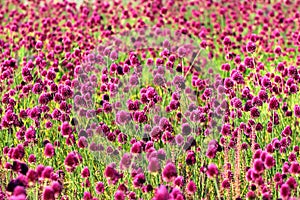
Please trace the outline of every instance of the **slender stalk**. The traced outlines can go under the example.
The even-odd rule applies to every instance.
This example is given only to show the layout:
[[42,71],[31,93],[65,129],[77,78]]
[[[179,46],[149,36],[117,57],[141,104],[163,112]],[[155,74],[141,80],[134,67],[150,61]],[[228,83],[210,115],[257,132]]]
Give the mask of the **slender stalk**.
[[221,199],[220,193],[218,187],[217,178],[215,178],[214,181],[214,183],[217,195],[219,200]]
[[[192,64],[190,65],[188,70],[184,77],[185,79],[186,77],[189,73],[196,59],[200,54],[202,49],[200,47],[199,51],[198,51],[196,56],[193,60]],[[182,67],[183,67],[183,66],[182,65]]]
[[234,174],[235,173],[234,185],[235,189],[235,196],[236,198],[240,197],[240,162],[241,146],[241,132],[239,129],[238,132],[237,138],[236,155],[235,170]]

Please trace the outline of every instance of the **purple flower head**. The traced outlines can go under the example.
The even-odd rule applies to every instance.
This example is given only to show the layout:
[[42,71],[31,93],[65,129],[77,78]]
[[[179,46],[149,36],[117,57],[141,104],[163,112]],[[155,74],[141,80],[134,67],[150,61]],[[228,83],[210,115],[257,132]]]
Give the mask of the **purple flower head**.
[[177,176],[177,172],[176,167],[173,163],[169,162],[170,163],[167,163],[163,170],[162,175],[164,181],[168,182],[172,182]]
[[186,56],[187,52],[185,48],[186,47],[179,47],[177,51],[179,57],[182,58]]
[[169,200],[169,193],[166,187],[167,186],[162,185],[160,187],[155,190],[155,194],[153,200]]
[[231,78],[225,78],[224,83],[225,88],[228,89],[232,88],[234,84],[234,83]]
[[31,127],[27,129],[25,133],[25,137],[26,141],[30,142],[34,140],[36,136],[36,132],[34,128],[31,126]]
[[286,184],[281,185],[280,192],[280,196],[285,199],[288,199],[290,197],[291,193],[289,185],[285,183]]
[[88,142],[86,138],[87,137],[81,136],[80,137],[78,140],[78,147],[80,148],[84,148],[88,146]]
[[126,197],[123,191],[117,190],[114,195],[114,200],[125,200],[125,196]]
[[212,178],[218,175],[219,172],[217,166],[213,163],[212,163],[208,165],[206,173],[209,178]]
[[51,186],[54,191],[55,194],[60,194],[61,193],[63,188],[61,183],[60,183],[57,181],[53,181]]
[[39,40],[37,41],[35,47],[37,51],[38,49],[38,51],[42,49],[43,45],[42,41]]
[[194,165],[196,163],[196,159],[195,152],[191,150],[189,150],[187,154],[186,161],[187,165]]
[[178,135],[176,135],[175,140],[175,141],[178,146],[182,146],[184,142],[184,137],[180,134]]
[[225,37],[224,37],[223,41],[223,45],[227,47],[231,45],[231,41],[229,37],[227,36]]
[[298,162],[294,161],[295,162],[292,162],[288,170],[291,174],[299,174],[300,172],[300,164]]
[[82,158],[80,154],[74,151],[73,151],[69,153],[66,157],[64,162],[66,169],[71,170],[71,171],[75,169],[79,164],[80,163],[82,162]]
[[87,166],[83,168],[81,172],[81,177],[84,178],[88,178],[90,176],[90,172]]
[[125,111],[122,110],[120,111],[116,114],[116,122],[120,124],[121,125],[127,124],[131,119],[131,117],[130,113],[129,113]]
[[63,124],[61,126],[61,134],[65,137],[70,135],[73,131],[71,125],[67,122],[63,122]]
[[118,59],[118,52],[116,50],[112,50],[110,53],[110,59],[114,61]]
[[300,106],[299,105],[295,105],[294,108],[294,115],[298,118],[300,118]]
[[159,74],[156,74],[153,79],[153,83],[158,86],[164,86],[166,82],[166,81],[163,75]]
[[38,175],[36,171],[31,169],[30,168],[26,175],[27,177],[28,182],[31,184],[31,183],[35,183],[38,179]]
[[265,163],[265,167],[268,169],[273,168],[271,167],[275,166],[275,162],[276,164],[275,160],[272,155],[267,155],[264,161]]
[[173,82],[172,82],[174,86],[176,86],[177,89],[184,90],[186,86],[185,84],[185,80],[183,76],[178,76],[178,75],[174,77]]
[[41,176],[42,176],[43,179],[47,179],[46,178],[50,179],[51,175],[53,172],[53,168],[50,166],[46,166],[42,172]]
[[245,57],[244,62],[245,66],[251,69],[254,68],[255,62],[253,58],[251,57]]
[[47,158],[50,158],[54,156],[55,154],[55,150],[52,144],[50,143],[48,143],[45,145],[44,154]]
[[260,159],[256,159],[253,164],[254,169],[256,173],[261,174],[264,170],[264,164],[262,160]]
[[269,102],[269,109],[272,110],[277,110],[279,107],[279,101],[275,98],[277,97],[271,97],[270,101]]
[[131,153],[136,154],[138,154],[142,152],[142,146],[140,142],[136,142],[132,145],[131,149]]
[[248,53],[252,53],[255,52],[256,48],[256,44],[253,42],[251,41],[247,43],[246,48],[246,49]]
[[133,184],[135,188],[141,188],[146,181],[145,175],[142,173],[140,173],[134,176]]
[[254,107],[250,108],[250,114],[252,118],[258,118],[260,116],[260,112],[259,109],[255,108],[257,107]]
[[130,167],[132,157],[129,153],[125,153],[122,158],[120,162],[120,165],[121,169],[126,169]]
[[101,194],[104,193],[105,187],[103,183],[102,182],[98,182],[96,185],[95,189],[96,189],[97,194]]
[[148,166],[148,170],[151,172],[158,172],[160,169],[160,161],[156,158],[150,158],[150,160]]
[[92,196],[90,192],[85,191],[83,195],[83,200],[92,200]]
[[53,187],[47,186],[44,188],[44,190],[42,195],[42,199],[45,200],[55,200],[55,194],[53,189],[51,188]]
[[295,178],[291,176],[291,177],[288,178],[286,182],[286,184],[288,184],[291,189],[297,189],[298,184]]
[[228,180],[227,178],[223,180],[222,184],[222,188],[226,188],[226,189],[230,188],[230,183],[229,178]]
[[15,196],[24,195],[26,196],[26,191],[24,187],[22,186],[16,186],[13,192],[14,197]]
[[192,129],[188,123],[184,123],[184,125],[183,123],[181,127],[182,131],[182,135],[187,135],[191,134],[192,130]]
[[187,184],[186,189],[187,193],[192,195],[193,194],[197,191],[197,187],[195,183],[193,182],[195,181],[191,181]]

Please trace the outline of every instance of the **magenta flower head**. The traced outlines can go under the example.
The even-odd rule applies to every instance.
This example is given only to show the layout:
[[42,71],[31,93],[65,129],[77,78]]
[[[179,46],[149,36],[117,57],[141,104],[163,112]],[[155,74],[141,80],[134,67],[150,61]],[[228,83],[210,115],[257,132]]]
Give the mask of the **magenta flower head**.
[[251,108],[250,109],[250,114],[252,118],[258,118],[260,116],[260,112],[258,108],[254,107],[253,107]]
[[60,183],[57,181],[53,181],[51,186],[54,191],[55,194],[60,194],[61,193],[63,188],[61,183]]
[[119,190],[117,190],[114,195],[114,200],[125,200],[125,196],[126,197],[123,191]]
[[254,53],[256,49],[256,46],[254,42],[251,41],[247,43],[246,48],[247,52],[250,53]]
[[50,143],[48,143],[45,145],[44,154],[46,157],[46,158],[50,158],[54,156],[55,154],[55,150],[52,144]]
[[66,169],[70,171],[74,170],[77,165],[79,165],[80,162],[82,162],[82,158],[80,154],[78,152],[72,151],[74,152],[70,152],[66,157],[64,162]]
[[260,159],[256,159],[253,164],[255,172],[259,174],[263,172],[264,170],[264,164]]
[[86,138],[87,137],[81,136],[78,140],[78,144],[77,144],[79,148],[84,148],[88,146],[88,142]]
[[155,190],[155,195],[153,199],[154,200],[169,200],[169,193],[166,187],[167,186],[161,185],[160,187]]
[[140,173],[134,176],[133,184],[135,188],[141,188],[146,181],[145,175],[142,173]]
[[292,135],[292,131],[290,126],[288,124],[284,129],[281,134],[283,137],[287,137],[291,135]]
[[90,192],[86,191],[85,191],[83,196],[83,200],[92,200],[92,196]]
[[274,52],[275,54],[280,55],[282,52],[282,50],[280,46],[276,46],[278,47],[275,47]]
[[46,166],[43,171],[42,173],[42,177],[43,179],[47,178],[50,179],[51,175],[53,172],[53,168],[50,166]]
[[170,192],[170,196],[169,199],[184,200],[185,199],[184,196],[180,190],[180,189],[175,187],[174,189],[173,187],[171,194]]
[[221,185],[223,189],[224,188],[228,188],[226,189],[230,188],[230,183],[229,178],[228,180],[227,178],[223,180]]
[[131,149],[131,153],[136,154],[138,154],[142,152],[142,146],[140,142],[136,142],[132,145]]
[[268,98],[268,95],[266,91],[264,90],[260,90],[258,94],[258,96],[261,101],[266,102]]
[[30,184],[36,183],[34,182],[38,180],[38,175],[36,171],[31,169],[30,168],[26,175],[27,179],[29,183]]
[[298,118],[300,118],[300,106],[299,105],[295,105],[294,108],[294,115]]
[[244,62],[245,66],[251,69],[254,68],[255,62],[253,58],[251,57],[245,57]]
[[271,97],[269,103],[269,109],[272,110],[277,110],[279,107],[279,101],[275,98],[277,97]]
[[206,40],[202,40],[200,44],[200,46],[202,49],[206,49],[207,45],[207,44]]
[[162,175],[164,181],[168,182],[172,182],[177,176],[177,172],[176,167],[173,163],[169,162],[169,164],[168,162],[163,170]]
[[190,150],[189,150],[187,154],[186,161],[187,165],[194,165],[196,162],[196,157],[194,151]]
[[284,199],[288,199],[290,197],[291,193],[289,185],[285,183],[285,184],[282,185],[280,189],[280,196]]
[[234,83],[231,78],[225,78],[224,83],[225,88],[228,89],[232,88],[234,84]]
[[295,162],[292,162],[288,170],[291,174],[299,174],[300,172],[300,165],[297,161],[293,161]]
[[15,196],[24,195],[26,196],[26,191],[24,187],[22,186],[16,186],[13,192],[14,197]]
[[291,189],[296,189],[298,185],[298,184],[295,178],[291,176],[292,177],[290,177],[287,179],[286,184],[288,184]]
[[36,50],[41,50],[43,46],[43,45],[42,41],[39,40],[37,41],[35,46]]
[[179,187],[182,187],[184,184],[184,178],[181,176],[179,176],[175,178],[173,182],[174,184],[175,185]]
[[217,166],[213,163],[208,165],[206,173],[209,178],[212,178],[218,175],[219,171],[218,173],[218,169]]
[[272,155],[267,155],[264,162],[265,162],[265,167],[268,169],[273,168],[271,167],[275,166],[275,162],[276,164],[275,160]]
[[104,193],[105,186],[104,185],[102,182],[98,182],[96,185],[96,189],[95,187],[97,194],[101,194]]
[[51,188],[53,187],[48,186],[47,185],[44,189],[42,196],[42,199],[45,200],[55,200],[55,195],[53,194],[55,194],[53,189]]
[[227,47],[231,45],[231,41],[229,37],[227,36],[225,37],[224,37],[223,41],[223,45]]
[[254,191],[250,191],[246,194],[246,198],[249,199],[255,199],[256,197],[256,195]]
[[90,172],[87,166],[83,168],[81,172],[81,177],[84,178],[88,178],[90,176]]
[[186,191],[187,193],[192,195],[193,194],[197,191],[197,187],[195,183],[192,181],[191,181],[187,184],[186,189]]
[[61,126],[61,134],[65,137],[66,137],[72,133],[72,128],[68,122],[63,122],[63,124]]

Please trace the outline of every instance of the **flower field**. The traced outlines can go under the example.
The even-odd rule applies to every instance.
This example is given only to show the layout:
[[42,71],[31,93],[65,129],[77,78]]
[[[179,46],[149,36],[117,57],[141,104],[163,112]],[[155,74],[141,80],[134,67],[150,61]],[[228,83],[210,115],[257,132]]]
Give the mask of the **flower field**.
[[210,200],[269,199],[292,200],[300,199],[300,148],[299,126],[300,110],[299,88],[300,78],[300,0],[264,1],[213,0],[132,0],[84,1],[80,3],[75,1],[33,0],[7,0],[0,3],[0,200],[68,200],[82,199],[87,200]]

